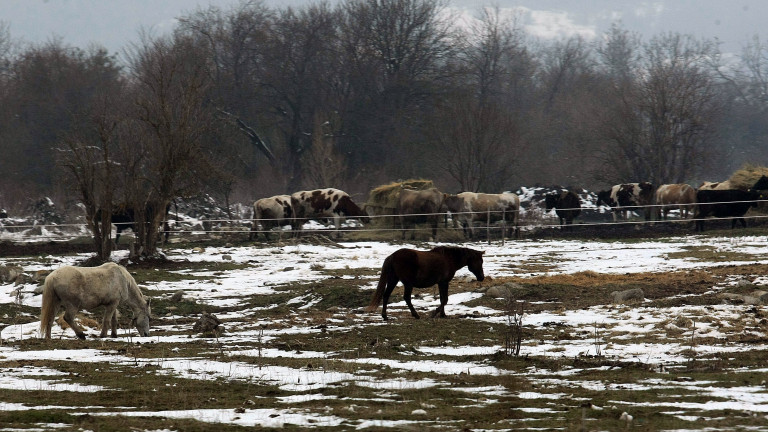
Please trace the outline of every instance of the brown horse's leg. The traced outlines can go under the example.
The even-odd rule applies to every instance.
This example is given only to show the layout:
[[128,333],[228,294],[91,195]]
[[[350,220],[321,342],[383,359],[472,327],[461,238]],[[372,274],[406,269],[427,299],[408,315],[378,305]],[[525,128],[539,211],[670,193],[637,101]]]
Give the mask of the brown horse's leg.
[[384,320],[388,320],[386,313],[387,306],[389,298],[392,292],[396,286],[399,280],[396,276],[392,275],[390,279],[387,282],[385,291],[383,295],[382,304],[383,304],[382,309],[382,316]]
[[70,306],[69,305],[66,309],[64,316],[64,319],[68,324],[75,332],[78,338],[82,340],[85,340],[85,335],[81,328],[76,324],[75,320],[75,316],[78,310]]
[[411,295],[413,287],[408,285],[404,285],[404,299],[411,312],[412,316],[417,319],[421,318],[420,317],[418,313],[416,311],[411,302]]
[[439,286],[440,305],[432,314],[432,318],[436,317],[438,316],[442,318],[446,317],[444,310],[445,305],[447,304],[448,296],[448,283],[441,283],[437,285]]

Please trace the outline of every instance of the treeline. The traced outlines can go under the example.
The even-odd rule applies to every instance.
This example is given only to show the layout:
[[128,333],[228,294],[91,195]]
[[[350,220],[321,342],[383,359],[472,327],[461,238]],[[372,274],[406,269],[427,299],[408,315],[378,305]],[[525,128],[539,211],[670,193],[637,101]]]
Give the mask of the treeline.
[[553,41],[539,41],[526,34],[517,16],[492,8],[480,9],[472,20],[458,15],[443,0],[346,0],[334,6],[318,2],[299,8],[271,8],[258,1],[246,1],[229,10],[210,8],[181,17],[173,34],[162,37],[142,32],[119,58],[98,46],[73,47],[58,39],[37,46],[15,42],[6,25],[0,36],[0,206],[11,207],[25,197],[56,194],[84,203],[92,216],[100,208],[124,201],[163,203],[174,197],[208,193],[222,199],[245,200],[329,185],[359,195],[380,184],[401,178],[430,178],[445,191],[501,192],[521,185],[550,184],[595,188],[622,182],[649,181],[655,184],[723,179],[745,162],[768,164],[768,46],[757,38],[746,42],[743,52],[724,61],[716,42],[675,33],[663,33],[644,39],[617,24],[594,42],[577,37]]

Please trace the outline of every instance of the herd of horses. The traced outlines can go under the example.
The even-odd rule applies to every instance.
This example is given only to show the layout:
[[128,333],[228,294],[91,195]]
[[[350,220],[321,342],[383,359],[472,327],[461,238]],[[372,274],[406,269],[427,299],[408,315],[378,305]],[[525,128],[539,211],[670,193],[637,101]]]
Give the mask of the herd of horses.
[[[343,218],[356,218],[366,224],[375,216],[393,216],[394,228],[402,230],[402,239],[409,231],[411,239],[415,238],[416,224],[428,224],[431,228],[431,239],[437,240],[439,222],[450,213],[454,228],[462,228],[465,238],[475,238],[475,226],[504,222],[515,234],[519,233],[520,198],[517,194],[509,192],[497,194],[466,192],[455,194],[444,193],[433,187],[425,189],[400,188],[393,208],[383,215],[355,205],[346,192],[336,189],[321,189],[259,199],[253,203],[253,221],[249,238],[254,240],[261,232],[268,241],[273,228],[289,225],[297,232],[308,219],[332,219],[337,229]],[[738,221],[745,227],[744,214],[764,197],[761,191],[768,190],[768,177],[763,176],[751,187],[746,190],[737,189],[730,182],[704,183],[697,189],[687,184],[665,184],[656,186],[648,182],[618,184],[597,193],[596,207],[604,205],[611,209],[614,220],[627,220],[629,212],[643,212],[646,220],[666,220],[673,209],[679,209],[681,219],[694,218],[697,231],[703,231],[705,218],[711,217],[731,219],[733,228]],[[545,212],[555,211],[561,226],[571,225],[582,212],[581,197],[572,190],[563,189],[544,195]],[[308,201],[306,196],[325,196],[324,200]]]
[[[446,214],[450,212],[455,229],[461,226],[466,237],[470,238],[474,237],[474,224],[478,221],[493,223],[501,221],[509,223],[512,227],[516,227],[520,208],[520,199],[518,195],[508,192],[496,194],[465,192],[457,194],[446,194],[434,188],[418,189],[401,188],[398,192],[394,208],[384,216],[394,216],[395,228],[402,229],[402,238],[405,239],[408,231],[414,239],[417,224],[425,223],[432,227],[432,239],[437,239],[439,223]],[[347,193],[338,189],[327,188],[298,192],[288,195],[279,195],[257,200],[253,205],[253,219],[249,239],[257,238],[260,232],[268,241],[274,228],[290,225],[295,232],[299,232],[304,223],[310,220],[332,220],[337,229],[344,218],[355,218],[364,223],[369,223],[374,217],[383,215],[369,214],[369,210],[356,205]]]
[[[134,279],[125,268],[113,262],[97,267],[62,267],[47,275],[44,284],[40,323],[41,334],[49,340],[55,316],[60,308],[64,309],[63,319],[72,328],[79,339],[85,339],[85,334],[75,320],[76,313],[82,309],[90,310],[100,306],[105,307],[100,337],[106,337],[109,328],[111,337],[117,337],[118,304],[124,302],[134,314],[133,324],[141,337],[149,336],[150,302],[141,292]],[[657,217],[664,218],[669,206],[679,206],[682,217],[687,217],[689,208],[694,208],[698,226],[708,216],[732,218],[732,227],[752,207],[763,197],[761,190],[768,190],[768,177],[762,176],[750,189],[742,190],[731,187],[719,188],[720,184],[702,185],[697,191],[687,184],[674,184],[655,187],[649,183],[630,183],[617,185],[598,194],[598,205],[604,203],[612,208],[615,216],[628,210],[644,209],[648,219],[651,205],[658,211]],[[480,281],[484,280],[483,252],[465,247],[439,246],[427,251],[399,249],[384,260],[378,284],[367,310],[373,311],[382,305],[382,319],[387,320],[387,305],[394,288],[401,282],[404,287],[404,300],[414,318],[421,318],[410,301],[413,288],[425,288],[438,285],[440,302],[432,317],[445,317],[449,283],[459,269],[466,267]],[[424,190],[403,189],[398,196],[397,209],[401,225],[437,216],[444,210],[454,212],[454,224],[461,223],[470,236],[474,220],[503,220],[516,224],[520,208],[520,198],[514,193],[493,194],[465,193],[450,195],[432,188]],[[310,218],[332,218],[337,226],[342,218],[355,217],[367,222],[370,216],[352,201],[347,192],[329,188],[302,192],[259,200],[254,203],[255,219],[251,233],[256,234],[258,223],[267,236],[267,222],[296,224]],[[581,211],[579,196],[570,190],[545,196],[546,211],[554,208],[562,224],[571,224]],[[430,219],[436,240],[437,219]]]
[[706,181],[696,189],[687,184],[666,184],[656,187],[648,182],[619,184],[598,193],[597,207],[603,204],[612,208],[614,220],[620,215],[622,219],[627,220],[627,211],[641,211],[648,222],[655,214],[657,221],[666,219],[671,209],[679,209],[681,218],[686,219],[692,216],[696,231],[704,231],[704,221],[709,217],[730,219],[732,229],[738,221],[746,228],[745,214],[752,208],[757,207],[759,202],[764,199],[768,190],[768,176],[761,176],[756,182],[746,189],[739,189],[730,181],[714,183]]
[[[409,232],[411,240],[415,238],[417,224],[427,224],[431,229],[431,239],[437,241],[439,224],[450,213],[454,230],[461,228],[466,239],[476,238],[476,225],[488,226],[501,222],[515,234],[519,235],[520,198],[516,193],[504,192],[499,194],[466,192],[455,194],[444,193],[436,188],[416,189],[402,187],[397,192],[393,207],[381,214],[369,208],[358,206],[346,192],[333,188],[316,189],[258,199],[252,204],[253,216],[248,240],[257,239],[260,233],[268,242],[275,230],[290,225],[295,234],[300,233],[303,226],[309,220],[331,221],[338,230],[344,219],[356,219],[365,225],[376,218],[393,220],[395,229],[402,229],[402,240]],[[611,209],[614,220],[626,220],[629,212],[642,212],[647,220],[666,220],[673,209],[678,209],[681,219],[694,218],[697,231],[704,231],[704,219],[710,217],[731,219],[733,227],[738,222],[745,226],[744,214],[764,197],[762,192],[768,190],[768,177],[762,176],[752,187],[745,190],[735,188],[729,181],[714,183],[705,182],[697,189],[687,184],[666,184],[655,186],[648,182],[618,184],[597,193],[596,207],[606,206]],[[581,198],[573,190],[561,189],[545,195],[544,201],[546,213],[554,209],[561,225],[571,225],[582,212]],[[124,204],[113,207],[111,220],[116,229],[115,243],[119,242],[122,231],[135,228],[141,213],[150,218],[160,212],[149,202],[140,214],[133,206]],[[166,242],[171,231],[168,224],[170,204],[165,209],[162,227]],[[98,211],[95,220],[101,219]]]

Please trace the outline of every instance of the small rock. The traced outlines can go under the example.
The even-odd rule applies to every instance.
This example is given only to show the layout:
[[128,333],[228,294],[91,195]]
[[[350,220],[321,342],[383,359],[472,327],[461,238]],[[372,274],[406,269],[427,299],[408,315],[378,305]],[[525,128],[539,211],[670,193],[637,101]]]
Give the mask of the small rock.
[[22,274],[22,268],[17,266],[8,266],[2,265],[0,268],[0,283],[6,284],[14,282],[18,276]]
[[170,297],[170,301],[178,303],[178,302],[182,301],[184,294],[185,294],[184,291],[180,290],[178,291],[177,291]]
[[630,301],[642,301],[644,298],[644,293],[642,289],[638,288],[631,289],[622,291],[613,291],[611,294],[613,301],[613,303],[618,304],[626,303]]
[[17,276],[15,280],[15,284],[16,286],[20,285],[31,284],[35,283],[33,276],[25,273],[22,273]]
[[508,300],[514,298],[516,292],[520,292],[522,290],[522,286],[519,284],[510,282],[499,285],[492,286],[485,291],[484,295],[488,297],[507,299]]
[[227,254],[223,255],[222,254],[222,259],[225,260],[231,261],[233,259],[231,255]]
[[205,312],[203,312],[201,316],[198,320],[193,326],[193,330],[196,332],[205,333],[223,333],[224,329],[220,320],[212,314]]
[[414,415],[427,415],[427,412],[423,409],[414,409],[411,414]]
[[47,276],[47,275],[51,273],[51,271],[49,270],[37,270],[33,275],[33,280],[37,283],[42,283]]
[[768,293],[767,291],[759,290],[755,290],[751,295],[752,297],[756,297],[760,302],[762,304],[767,304],[768,302]]
[[731,303],[738,304],[745,303],[745,296],[739,294],[729,293],[719,293],[718,297]]

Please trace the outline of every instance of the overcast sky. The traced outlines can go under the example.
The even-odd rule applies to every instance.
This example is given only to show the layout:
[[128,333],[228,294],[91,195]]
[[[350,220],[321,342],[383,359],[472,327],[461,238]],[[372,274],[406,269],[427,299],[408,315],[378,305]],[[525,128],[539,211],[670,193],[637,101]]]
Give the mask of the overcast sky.
[[[603,33],[612,23],[620,20],[626,28],[640,33],[646,38],[658,33],[670,31],[691,34],[698,37],[717,38],[723,42],[722,48],[724,52],[740,53],[742,47],[756,34],[767,40],[768,0],[670,0],[650,1],[628,0],[451,0],[450,7],[474,12],[483,5],[496,4],[503,8],[520,8],[522,22],[529,34],[546,39],[559,38],[577,34],[592,39]],[[0,0],[0,20],[9,25],[12,38],[37,43],[59,36],[66,44],[85,48],[92,42],[104,46],[111,52],[118,52],[129,43],[137,40],[139,28],[151,29],[156,35],[174,27],[176,17],[212,4],[228,10],[240,0]],[[282,7],[303,5],[312,0],[265,0],[266,5]]]

